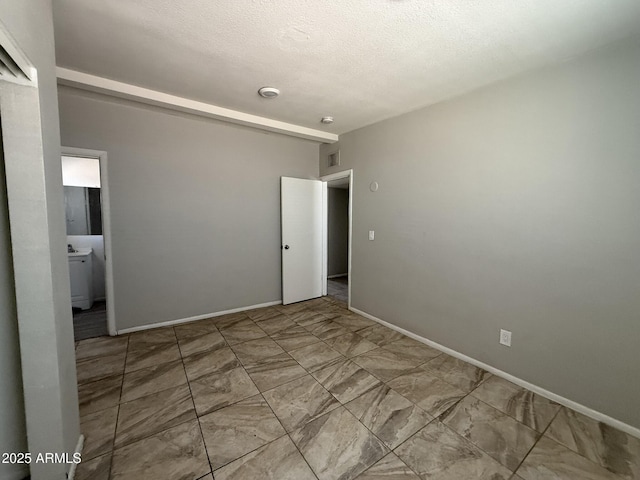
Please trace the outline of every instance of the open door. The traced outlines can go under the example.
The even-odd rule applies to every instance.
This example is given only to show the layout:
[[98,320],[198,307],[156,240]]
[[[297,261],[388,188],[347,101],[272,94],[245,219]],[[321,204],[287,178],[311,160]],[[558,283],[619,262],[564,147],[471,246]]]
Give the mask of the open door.
[[282,276],[283,304],[288,304],[322,296],[323,286],[323,181],[281,177],[281,211],[282,233]]

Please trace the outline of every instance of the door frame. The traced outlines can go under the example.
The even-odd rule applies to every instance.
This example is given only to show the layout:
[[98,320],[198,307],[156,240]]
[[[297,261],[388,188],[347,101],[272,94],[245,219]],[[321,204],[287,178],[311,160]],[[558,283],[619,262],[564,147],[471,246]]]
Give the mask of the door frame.
[[353,169],[351,169],[319,177],[323,184],[323,296],[327,296],[328,268],[328,194],[327,190],[329,181],[347,178],[349,179],[348,219],[348,308],[351,309],[352,275],[352,263],[353,203],[353,190],[354,178]]
[[106,302],[107,324],[108,331],[110,336],[117,336],[115,313],[114,286],[113,274],[111,222],[110,198],[107,163],[108,159],[107,152],[82,148],[61,146],[61,155],[89,158],[93,158],[99,160],[100,175],[100,186],[101,201],[105,263],[105,290]]

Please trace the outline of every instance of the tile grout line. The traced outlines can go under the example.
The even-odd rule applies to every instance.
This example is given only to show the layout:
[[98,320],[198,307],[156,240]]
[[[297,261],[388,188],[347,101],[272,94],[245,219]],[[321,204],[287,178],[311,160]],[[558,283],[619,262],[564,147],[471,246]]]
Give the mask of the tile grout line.
[[[187,388],[188,388],[194,411],[196,422],[198,424],[198,428],[200,432],[202,443],[207,457],[207,461],[209,465],[211,475],[213,476],[213,469],[202,430],[202,426],[200,422],[194,399],[193,394],[189,380],[184,362],[184,357],[180,348],[178,340],[178,349],[180,354],[180,358],[183,369],[187,383]],[[175,331],[175,327],[173,327],[174,332],[177,340],[177,335]],[[204,475],[205,477],[208,473]]]
[[125,356],[123,364],[122,377],[122,382],[120,390],[120,395],[118,400],[117,409],[116,419],[114,429],[113,437],[111,443],[112,446],[110,454],[111,456],[109,464],[109,473],[108,478],[111,479],[112,477],[113,464],[115,455],[115,442],[117,431],[118,422],[120,413],[120,401],[122,394],[122,390],[124,382],[124,377],[126,369],[126,365],[129,352],[130,337],[131,336],[127,335],[127,344]]
[[557,416],[558,416],[563,407],[561,407],[555,414],[551,420],[545,428],[541,433],[527,453],[525,455],[514,471],[513,472],[515,476],[522,465],[539,442],[544,436]]

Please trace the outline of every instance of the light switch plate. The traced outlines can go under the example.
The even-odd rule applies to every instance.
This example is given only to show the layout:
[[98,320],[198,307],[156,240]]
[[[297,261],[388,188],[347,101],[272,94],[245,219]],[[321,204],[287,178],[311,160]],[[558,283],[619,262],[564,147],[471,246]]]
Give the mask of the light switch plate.
[[370,231],[369,231],[368,235],[368,239],[371,241],[373,241],[375,237],[375,234],[373,230],[372,230]]

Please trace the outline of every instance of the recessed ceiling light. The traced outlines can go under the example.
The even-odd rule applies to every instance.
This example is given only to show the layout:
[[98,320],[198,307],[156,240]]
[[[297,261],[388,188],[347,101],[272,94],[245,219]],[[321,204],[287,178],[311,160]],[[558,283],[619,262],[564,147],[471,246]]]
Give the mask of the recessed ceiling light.
[[261,97],[270,99],[275,98],[280,94],[280,92],[277,88],[271,87],[263,87],[258,90],[258,92]]
[[326,116],[321,118],[321,123],[326,124],[330,124],[334,122],[334,118],[331,116]]

